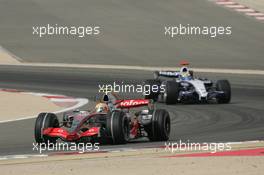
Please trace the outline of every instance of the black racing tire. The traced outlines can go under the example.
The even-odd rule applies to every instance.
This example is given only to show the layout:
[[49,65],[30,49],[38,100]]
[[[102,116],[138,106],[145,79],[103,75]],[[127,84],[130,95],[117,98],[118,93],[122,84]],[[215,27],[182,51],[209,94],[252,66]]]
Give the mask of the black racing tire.
[[[159,92],[160,94],[160,89],[161,81],[158,79],[149,79],[145,81],[144,84],[146,92],[150,93],[148,95],[144,94],[146,100],[147,99],[154,99],[152,100],[156,101],[158,100]],[[153,87],[155,86],[159,87],[158,88],[157,92],[153,92],[152,90],[154,89],[150,88],[149,90],[149,87]]]
[[42,135],[42,133],[43,129],[51,127],[59,127],[59,123],[58,119],[56,115],[52,113],[40,113],[37,118],[35,122],[35,141],[38,143],[47,143],[49,141],[51,143],[55,143],[57,139],[58,138],[51,137],[47,137]]
[[170,117],[169,112],[163,109],[158,109],[153,111],[153,115],[151,123],[149,126],[149,128],[147,130],[148,136],[151,142],[152,141],[167,141],[169,138],[171,127]]
[[216,83],[216,90],[218,91],[222,91],[224,92],[224,96],[221,97],[217,99],[217,102],[221,104],[229,103],[231,100],[231,86],[228,80],[218,80]]
[[164,100],[166,104],[176,104],[178,102],[179,92],[179,83],[174,81],[167,81],[165,85],[165,89]]
[[125,144],[128,142],[129,138],[130,131],[129,126],[129,121],[124,112],[122,111],[114,111],[107,117],[107,121],[106,127],[108,134],[108,135],[111,139],[110,138],[110,143],[115,144]]

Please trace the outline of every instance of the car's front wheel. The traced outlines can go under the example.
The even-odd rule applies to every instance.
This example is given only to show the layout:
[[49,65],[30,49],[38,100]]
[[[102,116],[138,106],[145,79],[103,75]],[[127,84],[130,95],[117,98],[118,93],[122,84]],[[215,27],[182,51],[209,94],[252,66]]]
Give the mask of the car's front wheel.
[[40,113],[37,118],[35,122],[35,141],[38,143],[47,143],[49,141],[51,143],[55,143],[57,139],[58,138],[48,137],[43,135],[43,130],[50,127],[56,128],[54,127],[59,127],[59,123],[58,119],[56,115],[52,113]]
[[124,112],[120,111],[113,111],[107,118],[107,127],[108,133],[111,138],[112,143],[115,144],[125,144],[128,142],[129,138],[130,131],[129,126],[129,122]]
[[222,91],[224,92],[223,96],[220,96],[217,100],[218,103],[229,103],[231,100],[231,86],[228,80],[218,80],[216,83],[216,90],[218,91]]

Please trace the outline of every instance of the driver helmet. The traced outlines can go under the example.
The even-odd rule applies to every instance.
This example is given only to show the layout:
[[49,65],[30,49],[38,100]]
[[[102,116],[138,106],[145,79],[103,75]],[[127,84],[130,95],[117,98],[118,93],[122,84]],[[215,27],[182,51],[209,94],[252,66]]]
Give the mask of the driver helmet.
[[184,66],[184,67],[181,68],[180,72],[180,76],[182,80],[190,80],[191,78],[191,74],[190,76],[189,69],[188,68]]
[[99,102],[101,103],[98,103],[95,107],[96,112],[100,113],[103,112],[107,113],[109,110],[109,108],[107,104],[105,103]]

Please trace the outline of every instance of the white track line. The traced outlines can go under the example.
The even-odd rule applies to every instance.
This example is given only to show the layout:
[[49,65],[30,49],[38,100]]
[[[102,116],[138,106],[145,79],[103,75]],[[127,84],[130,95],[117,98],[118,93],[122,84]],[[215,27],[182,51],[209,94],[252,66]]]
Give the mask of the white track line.
[[242,8],[247,8],[243,5],[235,4],[237,5],[226,5],[226,7],[231,8],[237,8],[241,9]]
[[[112,65],[92,64],[78,64],[50,63],[22,63],[20,64],[11,64],[14,66],[24,66],[39,67],[43,67],[72,68],[84,68],[103,69],[117,69],[124,70],[122,69],[129,70],[138,70],[147,71],[166,70],[177,70],[180,68],[178,67],[170,67],[144,66],[140,66],[120,65]],[[192,69],[196,72],[207,73],[218,73],[237,74],[241,74],[260,75],[264,75],[264,70],[260,70],[240,69],[231,69],[211,68],[194,68]],[[9,64],[0,64],[1,65],[11,65]]]
[[250,8],[244,5],[240,4],[236,2],[234,2],[231,0],[214,0],[214,2],[218,5],[220,5],[224,7],[230,8],[238,12],[244,13],[244,14],[248,16],[255,17],[255,19],[260,20],[258,21],[263,21],[264,17],[264,14],[260,12]]
[[260,20],[264,20],[264,16],[260,17],[256,17],[256,19]]
[[[46,93],[41,93],[27,92],[20,92],[24,94],[28,94],[36,96],[51,96],[53,95],[52,94]],[[67,97],[67,96],[59,94],[55,94],[52,96],[59,96],[63,97]]]
[[67,99],[53,98],[48,99],[53,102],[76,102],[76,99],[72,98]]
[[16,159],[20,159],[35,158],[42,157],[46,157],[49,155],[45,154],[25,154],[21,155],[14,155],[0,156],[0,160],[5,160]]
[[264,16],[264,14],[263,13],[259,13],[258,12],[254,13],[246,13],[246,15],[251,16]]
[[264,75],[264,70],[255,70],[239,69],[213,69],[207,68],[209,69],[203,68],[194,68],[193,70],[196,72],[211,73],[221,73],[236,74],[241,74],[256,75]]
[[235,2],[227,1],[217,1],[216,4],[221,5],[230,5],[237,4]]
[[255,10],[249,8],[245,8],[243,9],[235,9],[235,11],[240,12],[255,12]]

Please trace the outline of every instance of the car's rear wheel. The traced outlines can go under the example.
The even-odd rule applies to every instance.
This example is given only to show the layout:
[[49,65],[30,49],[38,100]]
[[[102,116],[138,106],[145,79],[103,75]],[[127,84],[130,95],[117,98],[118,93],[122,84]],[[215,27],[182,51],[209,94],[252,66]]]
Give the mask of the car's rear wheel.
[[110,136],[112,145],[113,144],[125,144],[128,142],[129,138],[130,131],[129,126],[129,122],[124,112],[120,111],[113,111],[110,116],[107,117],[107,125],[108,135]]
[[51,143],[55,143],[57,139],[58,138],[48,137],[43,135],[43,130],[50,127],[59,127],[59,123],[58,119],[56,115],[52,113],[40,113],[37,118],[35,122],[35,141],[38,143],[47,143],[49,141]]
[[231,86],[228,80],[218,80],[216,83],[216,90],[219,91],[223,91],[224,93],[225,94],[217,99],[217,102],[221,104],[222,102],[222,104],[225,103],[229,103],[231,100]]
[[167,81],[165,85],[166,89],[165,87],[165,92],[163,96],[164,96],[164,100],[166,104],[176,104],[178,102],[179,92],[179,83],[178,83],[174,81]]
[[158,109],[153,112],[153,115],[151,123],[149,126],[149,128],[147,130],[148,136],[151,141],[167,141],[169,138],[171,126],[170,118],[169,114],[166,110],[162,109]]

